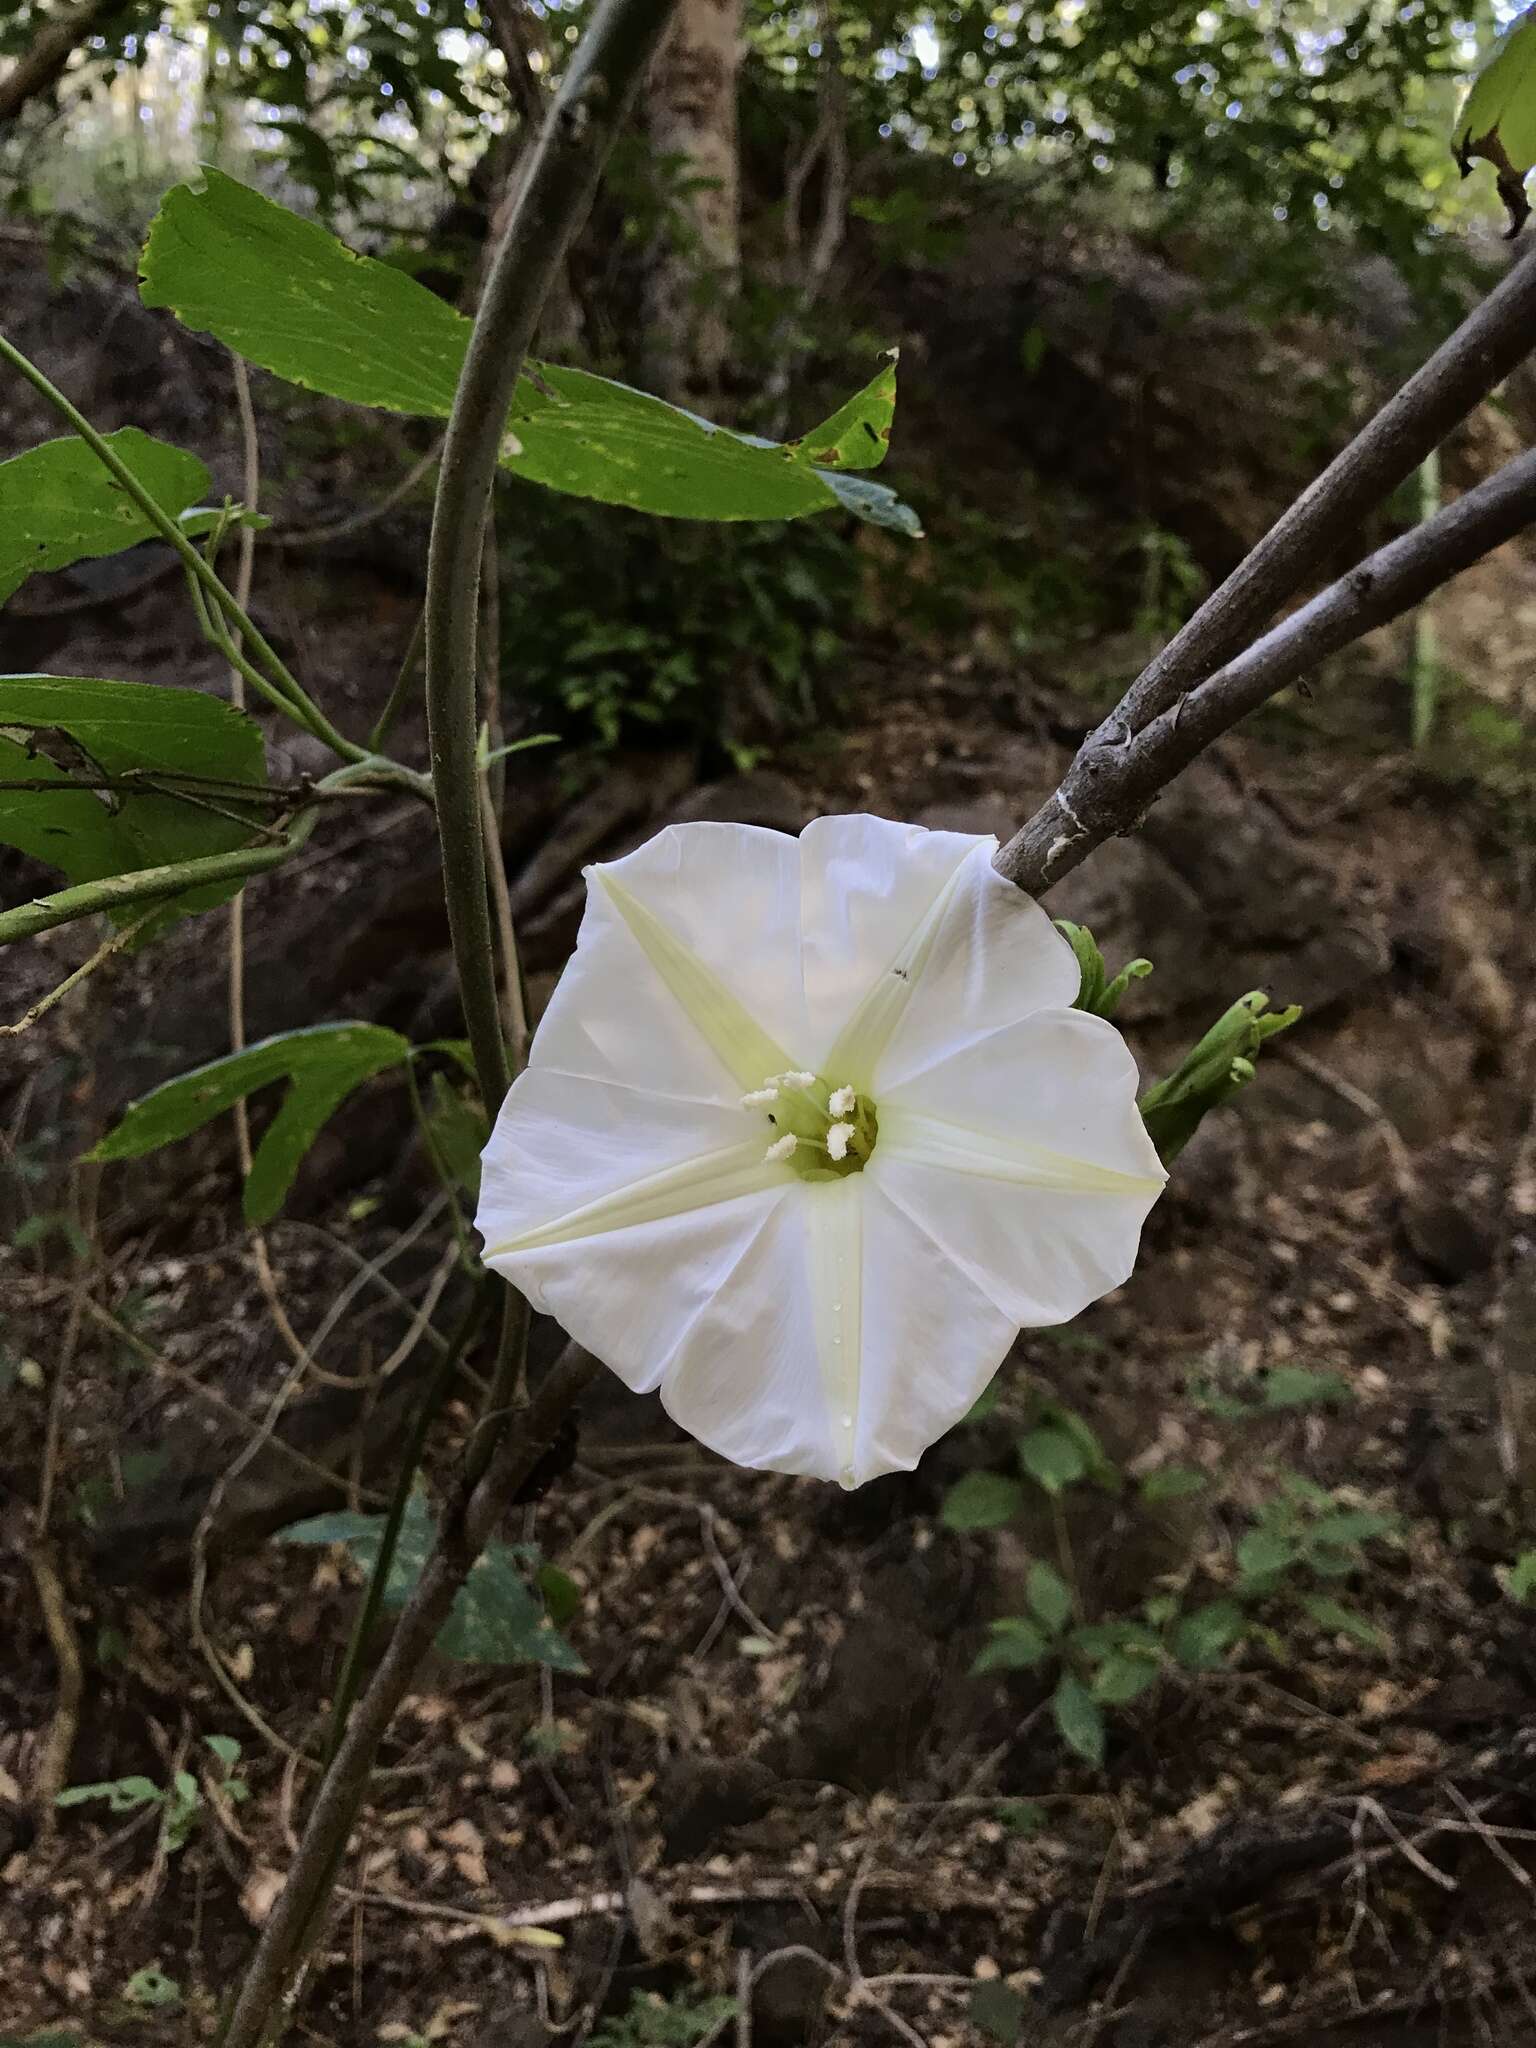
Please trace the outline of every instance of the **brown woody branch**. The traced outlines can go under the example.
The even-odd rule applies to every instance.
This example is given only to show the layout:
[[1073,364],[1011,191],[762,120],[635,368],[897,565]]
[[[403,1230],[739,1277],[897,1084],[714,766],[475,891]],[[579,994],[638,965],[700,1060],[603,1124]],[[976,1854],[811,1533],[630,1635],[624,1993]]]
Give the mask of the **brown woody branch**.
[[1135,825],[1149,803],[1207,746],[1283,689],[1301,680],[1322,661],[1417,605],[1448,581],[1536,520],[1536,451],[1531,451],[1415,529],[1379,550],[1134,734],[1100,728],[1082,747],[1065,780],[1043,812],[1061,819],[1060,836],[1045,847],[1042,867],[1054,883],[1106,839]]
[[1087,838],[1082,820],[1103,812],[1094,790],[1104,781],[1105,765],[1199,684],[1233,658],[1334,552],[1356,535],[1365,519],[1525,357],[1536,339],[1536,255],[1527,254],[1326,469],[1145,670],[1109,717],[1089,736],[1059,789],[995,858],[999,871],[1031,895],[1041,895],[1102,839],[1135,823],[1132,809]]

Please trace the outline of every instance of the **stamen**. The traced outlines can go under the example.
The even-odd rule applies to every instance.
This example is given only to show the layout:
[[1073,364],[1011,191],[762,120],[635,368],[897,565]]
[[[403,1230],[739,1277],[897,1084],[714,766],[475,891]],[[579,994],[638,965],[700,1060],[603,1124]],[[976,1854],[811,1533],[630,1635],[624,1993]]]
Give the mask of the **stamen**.
[[847,1155],[849,1143],[855,1134],[855,1126],[848,1122],[836,1122],[829,1127],[826,1136],[826,1149],[830,1158],[835,1161],[842,1161]]
[[770,1084],[745,1094],[741,1098],[742,1108],[766,1107],[778,1099],[778,1088],[776,1084]]
[[769,1146],[765,1151],[764,1158],[766,1162],[777,1162],[786,1160],[792,1156],[799,1142],[798,1138],[792,1133],[787,1133]]
[[806,1089],[815,1086],[817,1077],[814,1073],[805,1071],[790,1071],[776,1078],[778,1082],[797,1088]]
[[829,1111],[835,1117],[844,1118],[852,1115],[856,1101],[856,1092],[851,1085],[844,1085],[833,1091],[829,1099]]

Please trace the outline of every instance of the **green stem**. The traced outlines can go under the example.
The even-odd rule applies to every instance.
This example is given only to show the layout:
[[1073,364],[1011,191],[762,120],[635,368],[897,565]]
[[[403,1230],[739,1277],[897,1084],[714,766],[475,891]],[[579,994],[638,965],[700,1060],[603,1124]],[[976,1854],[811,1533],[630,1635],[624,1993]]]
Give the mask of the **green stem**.
[[83,440],[166,542],[171,545],[223,617],[233,622],[245,643],[256,650],[269,675],[255,684],[297,722],[305,726],[345,760],[362,759],[366,752],[340,734],[303,688],[174,519],[155,501],[112,447],[73,404],[21,351],[0,333],[0,360],[14,368]]
[[429,1432],[447,1396],[464,1355],[487,1311],[491,1288],[484,1280],[436,1366],[413,1418],[380,1539],[380,1549],[356,1618],[338,1681],[322,1763],[328,1768],[341,1744],[357,1693],[362,1661],[380,1615],[404,1517]]
[[457,389],[439,470],[426,590],[427,708],[450,930],[465,1019],[487,1112],[494,1115],[510,1083],[501,1027],[478,788],[477,737],[477,617],[483,543],[490,496],[510,405],[542,305],[574,231],[588,210],[601,168],[671,14],[665,0],[607,0],[592,16],[521,176],[513,213],[490,268]]
[[319,811],[312,806],[296,815],[285,837],[265,844],[134,871],[80,884],[0,913],[0,947],[95,913],[117,911],[134,904],[205,886],[240,880],[279,867],[299,851],[309,837]]
[[369,735],[368,744],[373,749],[382,748],[411,694],[415,669],[422,650],[425,632],[425,611],[418,611],[393,686],[378,720]]

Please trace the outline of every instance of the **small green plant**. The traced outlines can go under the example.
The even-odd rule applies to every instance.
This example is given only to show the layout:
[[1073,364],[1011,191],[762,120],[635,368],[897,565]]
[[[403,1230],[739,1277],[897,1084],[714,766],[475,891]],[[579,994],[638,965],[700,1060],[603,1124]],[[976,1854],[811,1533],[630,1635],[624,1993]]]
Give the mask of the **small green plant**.
[[[1344,1635],[1368,1647],[1383,1648],[1386,1638],[1376,1625],[1324,1587],[1353,1577],[1366,1563],[1365,1546],[1374,1540],[1396,1535],[1399,1524],[1395,1515],[1346,1505],[1302,1474],[1284,1473],[1278,1492],[1260,1508],[1236,1548],[1236,1598],[1251,1610],[1279,1601],[1325,1631]],[[1283,1652],[1283,1636],[1268,1629],[1271,1644]]]
[[[111,1813],[124,1815],[158,1807],[161,1813],[161,1842],[166,1855],[176,1854],[185,1847],[195,1829],[204,1803],[202,1789],[194,1772],[179,1768],[163,1787],[144,1775],[129,1775],[114,1780],[70,1787],[57,1795],[56,1804],[64,1809],[104,1799]],[[214,1784],[219,1796],[235,1805],[249,1797],[249,1784],[238,1771],[243,1746],[233,1738],[217,1735],[203,1738],[220,1770]]]
[[589,2038],[590,2048],[691,2048],[738,2011],[735,1999],[727,1997],[701,1997],[685,1990],[666,2000],[655,1994],[635,1992],[625,2015],[606,2020]]

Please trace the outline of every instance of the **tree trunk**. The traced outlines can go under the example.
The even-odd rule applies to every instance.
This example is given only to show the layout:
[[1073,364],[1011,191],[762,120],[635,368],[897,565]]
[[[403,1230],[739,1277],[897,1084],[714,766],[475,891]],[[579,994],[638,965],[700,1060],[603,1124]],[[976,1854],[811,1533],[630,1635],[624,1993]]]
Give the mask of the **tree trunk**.
[[737,80],[742,44],[742,0],[681,0],[671,29],[653,67],[647,88],[646,110],[653,153],[662,161],[669,186],[678,186],[645,288],[646,376],[651,387],[675,402],[698,404],[712,398],[727,360],[729,341],[728,310],[739,276],[739,173],[737,127]]

